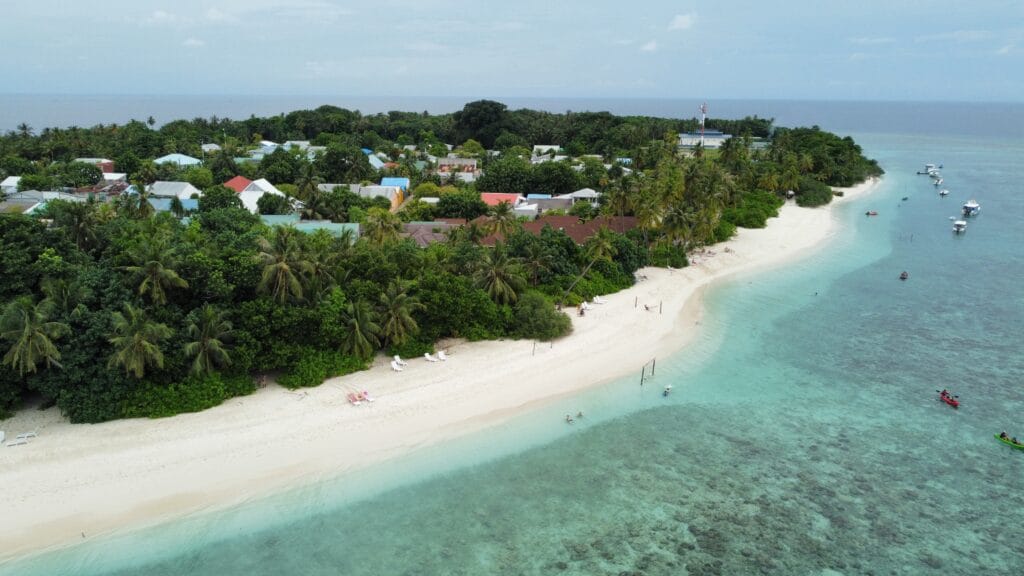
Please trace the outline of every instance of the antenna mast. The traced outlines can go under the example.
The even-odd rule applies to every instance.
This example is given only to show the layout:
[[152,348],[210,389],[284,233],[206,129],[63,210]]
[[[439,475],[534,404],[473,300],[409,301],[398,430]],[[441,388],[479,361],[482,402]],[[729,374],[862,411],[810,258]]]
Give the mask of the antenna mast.
[[700,106],[701,116],[701,134],[700,143],[702,149],[705,144],[704,137],[705,123],[707,111],[707,106],[706,102]]

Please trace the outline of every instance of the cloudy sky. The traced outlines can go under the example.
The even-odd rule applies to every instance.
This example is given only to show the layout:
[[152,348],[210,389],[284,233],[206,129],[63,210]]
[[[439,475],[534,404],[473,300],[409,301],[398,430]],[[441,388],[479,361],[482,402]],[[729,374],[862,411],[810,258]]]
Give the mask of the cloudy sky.
[[842,0],[720,0],[715,2],[636,0],[628,2],[557,0],[462,1],[450,0],[103,0],[35,0],[6,3],[0,65],[0,93],[146,94],[387,95],[525,97],[665,97],[911,100],[1024,100],[1024,0]]

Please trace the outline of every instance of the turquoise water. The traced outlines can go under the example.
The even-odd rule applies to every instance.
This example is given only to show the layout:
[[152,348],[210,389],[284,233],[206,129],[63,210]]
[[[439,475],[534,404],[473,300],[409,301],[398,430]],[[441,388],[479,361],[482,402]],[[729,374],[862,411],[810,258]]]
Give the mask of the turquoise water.
[[[879,192],[838,209],[844,228],[825,250],[781,270],[737,278],[709,293],[703,331],[693,347],[671,358],[660,358],[654,382],[641,388],[633,376],[477,436],[420,452],[401,462],[229,510],[107,539],[0,568],[0,574],[355,574],[1024,574],[1024,454],[996,442],[992,435],[1002,429],[1024,436],[1024,354],[1020,351],[1024,321],[1024,199],[1019,170],[1024,140],[866,134],[854,136],[889,172]],[[949,218],[971,196],[983,206],[964,236],[952,236]],[[926,177],[912,174],[926,162],[941,162],[950,196],[940,199]],[[936,390],[946,386],[964,401],[958,412],[937,401]],[[559,415],[583,409],[587,417],[572,427],[561,422]],[[662,399],[657,388],[673,383],[674,395]]]

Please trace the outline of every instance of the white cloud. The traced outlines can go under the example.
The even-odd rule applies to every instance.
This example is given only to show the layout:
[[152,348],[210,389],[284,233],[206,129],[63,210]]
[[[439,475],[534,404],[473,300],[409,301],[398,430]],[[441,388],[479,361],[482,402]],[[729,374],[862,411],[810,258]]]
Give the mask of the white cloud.
[[640,50],[644,52],[654,52],[658,49],[656,40],[652,40],[642,45]]
[[204,47],[206,43],[202,40],[197,38],[189,37],[181,44],[184,46],[190,48],[195,48]]
[[182,22],[182,19],[176,15],[162,10],[157,10],[143,19],[143,24],[154,25],[174,25]]
[[629,39],[618,39],[620,40],[615,40],[614,39],[613,44],[621,46],[628,46],[633,44],[635,40]]
[[205,13],[205,18],[208,22],[219,23],[233,23],[239,21],[236,17],[221,10],[215,7],[210,7]]
[[992,37],[992,32],[985,30],[956,30],[956,31],[927,35],[915,37],[915,42],[946,41],[952,41],[958,43],[962,43],[983,41]]
[[895,38],[887,37],[858,37],[854,38],[850,38],[849,42],[853,44],[864,45],[875,45],[892,44],[896,42]]
[[1011,43],[1004,46],[995,51],[995,54],[1000,55],[1006,55],[1013,51],[1015,47],[1015,45]]
[[680,14],[676,15],[668,26],[668,30],[683,30],[690,29],[696,21],[696,14],[692,12],[687,14]]

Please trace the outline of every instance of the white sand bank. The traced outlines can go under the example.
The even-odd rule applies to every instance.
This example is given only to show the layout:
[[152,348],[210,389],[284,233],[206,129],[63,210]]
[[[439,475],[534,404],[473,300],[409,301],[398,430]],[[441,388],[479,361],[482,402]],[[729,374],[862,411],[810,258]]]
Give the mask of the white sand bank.
[[[331,380],[317,388],[295,394],[273,385],[205,412],[158,420],[132,420],[93,425],[69,425],[56,410],[27,410],[0,424],[9,440],[21,432],[39,430],[27,446],[0,447],[0,561],[47,548],[80,542],[83,531],[88,537],[243,501],[292,486],[347,472],[504,421],[510,417],[563,396],[639,370],[643,362],[678,351],[694,336],[701,307],[698,295],[713,279],[783,263],[822,245],[837,229],[831,208],[804,209],[789,202],[765,230],[741,230],[736,238],[694,258],[686,270],[641,269],[647,279],[620,293],[607,296],[607,304],[596,305],[582,318],[573,315],[574,333],[550,347],[527,341],[457,343],[449,347],[450,360],[436,363],[411,358],[405,372],[394,373],[382,357],[366,372]],[[346,391],[369,389],[376,402],[355,408],[346,401]],[[873,189],[877,180],[847,190],[843,202]]]

